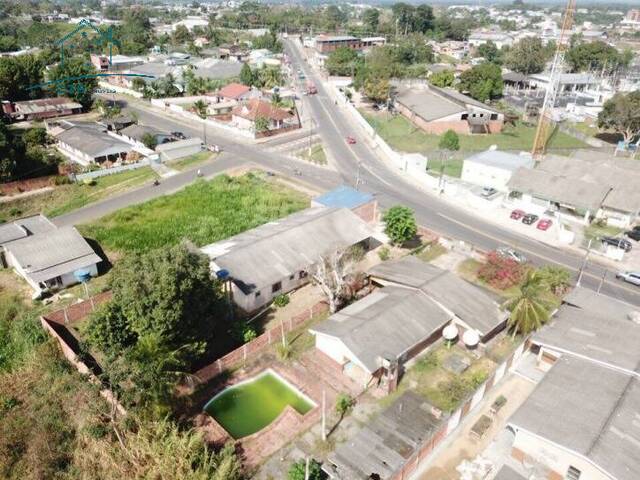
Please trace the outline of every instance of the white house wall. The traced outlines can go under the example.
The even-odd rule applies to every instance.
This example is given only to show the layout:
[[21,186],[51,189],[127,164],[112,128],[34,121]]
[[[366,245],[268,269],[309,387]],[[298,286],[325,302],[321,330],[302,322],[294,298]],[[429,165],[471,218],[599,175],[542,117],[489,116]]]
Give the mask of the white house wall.
[[461,180],[476,185],[484,187],[491,187],[503,192],[508,191],[507,184],[512,175],[512,171],[510,170],[465,160],[462,168]]

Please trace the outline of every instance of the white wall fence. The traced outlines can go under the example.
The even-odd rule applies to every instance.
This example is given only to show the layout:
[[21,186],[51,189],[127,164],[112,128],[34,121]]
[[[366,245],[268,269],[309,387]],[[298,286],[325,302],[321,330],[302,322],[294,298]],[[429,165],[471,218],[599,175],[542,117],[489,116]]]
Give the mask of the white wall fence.
[[142,98],[144,93],[138,92],[134,90],[112,84],[101,80],[98,84],[99,84],[100,88],[113,90],[115,92],[132,96],[136,98]]
[[148,159],[144,159],[140,161],[135,163],[118,166],[111,167],[79,174],[71,174],[70,177],[74,180],[80,182],[86,180],[90,180],[109,175],[120,173],[127,171],[133,170],[151,165]]

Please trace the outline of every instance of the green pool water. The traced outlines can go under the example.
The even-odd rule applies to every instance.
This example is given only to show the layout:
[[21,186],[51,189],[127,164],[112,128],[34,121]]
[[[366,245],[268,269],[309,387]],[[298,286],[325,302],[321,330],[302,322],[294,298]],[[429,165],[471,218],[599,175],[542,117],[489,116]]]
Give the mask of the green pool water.
[[277,418],[287,405],[291,405],[296,411],[303,415],[314,407],[313,403],[272,371],[268,370],[251,380],[228,388],[214,397],[205,405],[204,411],[211,415],[233,438],[238,439],[250,435],[264,428]]

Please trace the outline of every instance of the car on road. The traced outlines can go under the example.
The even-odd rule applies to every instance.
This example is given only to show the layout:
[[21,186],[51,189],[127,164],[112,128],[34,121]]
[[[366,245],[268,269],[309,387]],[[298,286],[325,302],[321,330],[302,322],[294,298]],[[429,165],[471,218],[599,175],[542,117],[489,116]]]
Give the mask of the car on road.
[[347,136],[346,138],[346,142],[349,144],[356,144],[356,142],[355,138],[351,136]]
[[526,212],[522,210],[518,209],[514,210],[513,210],[510,215],[510,218],[515,220],[519,220],[526,215]]
[[527,259],[524,255],[512,248],[508,247],[500,247],[496,249],[496,252],[499,256],[516,261],[518,263],[526,263]]
[[632,251],[632,245],[629,241],[622,238],[610,237],[602,237],[601,240],[602,244],[614,246],[624,250],[626,252]]
[[530,225],[534,223],[539,219],[538,215],[534,214],[527,214],[522,217],[522,223],[527,224],[525,225]]
[[636,241],[640,241],[640,228],[639,226],[635,226],[632,230],[625,232],[625,236],[626,236],[631,239]]
[[489,187],[483,187],[481,194],[482,197],[487,198],[491,197],[492,196],[497,193],[497,190],[495,188]]
[[544,218],[546,219],[541,219],[537,224],[537,229],[544,231],[548,230],[552,224],[553,223],[551,219],[548,219]]
[[624,281],[635,285],[640,286],[640,272],[620,272],[616,274],[616,278],[620,279]]
[[182,132],[178,131],[173,131],[175,132],[171,132],[171,135],[176,138],[179,139],[183,140],[187,138]]

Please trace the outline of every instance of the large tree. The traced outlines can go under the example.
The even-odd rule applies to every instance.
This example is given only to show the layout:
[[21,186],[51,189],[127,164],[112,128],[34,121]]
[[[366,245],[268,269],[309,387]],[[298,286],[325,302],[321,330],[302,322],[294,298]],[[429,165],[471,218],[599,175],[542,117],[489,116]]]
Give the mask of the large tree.
[[566,54],[566,60],[572,72],[578,72],[592,70],[599,70],[604,69],[611,72],[621,66],[626,67],[632,59],[617,50],[616,48],[602,41],[595,41],[593,42],[581,42],[576,44],[569,49]]
[[383,220],[385,224],[385,232],[394,244],[400,245],[414,238],[417,232],[417,226],[414,213],[411,209],[405,206],[397,205],[387,210],[383,216]]
[[482,102],[500,97],[503,90],[503,84],[501,68],[497,65],[487,62],[476,66],[469,70],[462,73],[460,77],[460,81],[457,86],[460,91],[468,94],[475,99]]
[[622,135],[626,144],[640,136],[640,90],[626,94],[622,93],[616,93],[610,100],[606,101],[601,112],[598,115],[598,125],[600,128],[611,129]]
[[0,58],[0,99],[12,101],[17,101],[38,98],[42,95],[41,87],[29,88],[42,83],[43,77],[44,65],[40,58],[34,55],[23,55],[16,57],[4,57]]
[[330,53],[325,63],[325,66],[330,75],[345,76],[350,76],[355,69],[358,58],[358,53],[350,48],[344,47],[340,47]]
[[388,100],[390,92],[390,85],[388,80],[384,79],[367,79],[364,83],[364,93],[371,101],[380,103]]
[[537,272],[532,270],[527,275],[524,282],[517,292],[507,301],[506,306],[511,313],[507,323],[508,327],[512,332],[514,336],[518,334],[526,334],[538,329],[548,321],[550,317],[553,304],[550,294],[549,288],[545,281]]
[[69,96],[82,105],[84,109],[89,109],[92,104],[94,91],[98,85],[97,77],[95,77],[96,71],[93,65],[87,62],[83,57],[78,56],[66,60],[54,68],[50,75],[50,79],[56,82],[49,88],[54,89],[59,96]]
[[505,65],[512,70],[527,75],[542,72],[549,57],[549,52],[542,43],[540,39],[536,37],[528,37],[522,39],[513,46],[507,53],[505,57]]
[[364,11],[362,20],[365,27],[371,32],[377,32],[379,27],[380,10],[374,8],[369,8]]

